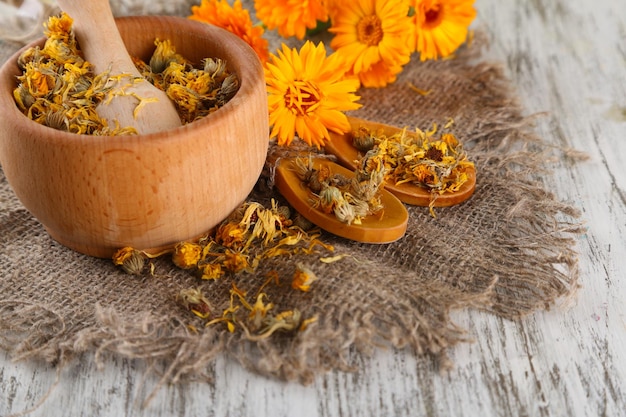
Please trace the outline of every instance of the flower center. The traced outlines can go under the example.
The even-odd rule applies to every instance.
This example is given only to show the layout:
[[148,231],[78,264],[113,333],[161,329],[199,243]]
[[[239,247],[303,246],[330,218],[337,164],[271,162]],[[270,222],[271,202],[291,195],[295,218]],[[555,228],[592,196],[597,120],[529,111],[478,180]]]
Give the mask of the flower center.
[[378,45],[381,41],[383,37],[383,33],[381,20],[376,15],[372,15],[363,18],[358,22],[357,27],[357,37],[360,42],[369,46],[373,46]]
[[440,149],[433,147],[431,147],[426,151],[425,156],[426,158],[437,162],[441,162],[443,159],[443,153]]
[[289,85],[284,97],[286,107],[299,116],[303,116],[310,112],[314,111],[319,105],[322,96],[321,92],[317,86],[309,81],[295,81],[290,85]]
[[439,25],[443,17],[442,9],[439,2],[435,2],[431,6],[424,10],[424,26],[431,28]]

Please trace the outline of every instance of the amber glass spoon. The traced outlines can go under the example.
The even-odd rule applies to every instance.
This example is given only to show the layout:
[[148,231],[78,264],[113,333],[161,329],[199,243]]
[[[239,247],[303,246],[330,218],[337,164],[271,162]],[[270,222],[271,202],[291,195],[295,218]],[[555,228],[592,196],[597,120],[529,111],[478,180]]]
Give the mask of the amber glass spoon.
[[[403,237],[407,229],[408,221],[408,211],[399,199],[389,192],[381,188],[380,193],[380,200],[383,207],[380,212],[364,217],[359,224],[355,223],[348,224],[337,219],[334,214],[325,212],[314,206],[312,191],[304,184],[298,175],[295,158],[286,158],[277,161],[275,182],[278,189],[285,198],[300,214],[311,222],[323,229],[338,236],[364,243],[391,243]],[[318,158],[313,160],[314,166],[318,171],[324,167],[334,174],[339,174],[351,179],[355,173],[345,168],[328,160]]]
[[[471,197],[476,187],[476,172],[474,167],[465,168],[468,179],[457,191],[438,194],[433,202],[433,195],[431,191],[418,185],[407,183],[397,185],[390,183],[385,184],[385,188],[405,203],[420,206],[425,206],[442,207],[446,207],[462,203]],[[328,153],[336,156],[339,163],[347,168],[355,170],[363,153],[352,145],[352,133],[364,126],[372,132],[379,132],[389,137],[403,131],[399,128],[354,117],[348,117],[352,130],[345,134],[331,133],[331,141],[325,145],[324,149]]]

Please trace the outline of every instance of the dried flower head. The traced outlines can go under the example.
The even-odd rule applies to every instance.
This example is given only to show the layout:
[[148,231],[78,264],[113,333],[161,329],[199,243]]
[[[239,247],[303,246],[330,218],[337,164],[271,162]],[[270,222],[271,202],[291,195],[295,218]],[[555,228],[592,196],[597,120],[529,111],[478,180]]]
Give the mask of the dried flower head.
[[[362,188],[354,186],[354,192],[362,198],[366,198],[360,193],[367,189],[368,180],[377,183],[382,180],[398,185],[408,183],[425,188],[432,192],[431,207],[431,213],[436,196],[445,193],[458,191],[469,179],[466,169],[473,167],[473,163],[469,161],[461,143],[452,133],[443,132],[437,137],[437,127],[435,124],[431,130],[425,132],[418,129],[414,132],[409,133],[405,130],[390,136],[385,136],[382,132],[374,133],[375,145],[365,156],[361,161],[356,177],[360,179],[359,184],[366,185]],[[452,121],[445,126],[451,126]]]
[[219,244],[232,249],[237,249],[241,248],[244,244],[246,240],[246,231],[239,223],[229,222],[224,222],[219,225],[215,234],[215,241]]
[[320,169],[314,168],[312,157],[310,154],[307,158],[298,157],[295,159],[296,173],[302,182],[314,193],[319,193],[324,186],[328,185],[331,178],[331,174],[329,169],[323,167]]
[[308,292],[313,282],[317,280],[317,276],[313,273],[311,269],[307,267],[300,263],[297,263],[292,282],[292,288],[297,289],[304,292]]
[[[194,242],[181,242],[172,251],[172,260],[178,267],[193,270],[199,279],[216,280],[226,276],[230,279],[236,278],[238,274],[256,272],[262,261],[279,256],[292,256],[296,254],[318,254],[320,248],[326,251],[332,251],[333,247],[325,244],[318,239],[320,235],[316,228],[307,233],[293,222],[290,209],[273,200],[268,208],[257,202],[247,202],[236,210],[212,232]],[[303,330],[314,318],[303,320],[298,309],[286,310],[273,315],[276,306],[269,298],[267,288],[272,285],[281,286],[278,272],[271,270],[257,287],[254,294],[250,295],[233,280],[228,304],[222,311],[221,316],[211,317],[213,309],[200,290],[193,288],[181,290],[176,298],[195,316],[206,319],[206,326],[223,323],[229,332],[243,331],[250,340],[263,340],[278,331],[286,332]],[[299,265],[292,282],[293,287],[301,291],[309,291],[312,283],[318,278],[306,267]],[[125,265],[136,255],[141,261],[153,256],[130,248],[121,248],[113,259],[116,264]],[[197,331],[196,326],[191,326],[192,331]]]
[[255,339],[262,339],[267,338],[277,331],[283,331],[287,332],[291,331],[298,330],[302,322],[302,315],[300,311],[296,309],[281,312],[275,316],[270,316],[265,322],[265,327],[260,331],[258,337]]
[[235,252],[230,250],[226,250],[224,254],[225,260],[223,261],[223,265],[226,270],[236,273],[246,270],[250,270],[251,266],[246,255],[242,252]]
[[174,102],[183,123],[189,123],[204,117],[220,108],[235,95],[239,87],[239,81],[236,75],[228,71],[226,62],[217,58],[204,58],[203,63],[203,68],[199,69],[192,67],[184,58],[177,54],[173,46],[167,41],[156,40],[157,50],[161,56],[154,65],[159,67],[165,65],[159,76],[154,76],[153,72],[146,74],[147,78],[153,80],[156,86],[167,93],[168,97]]
[[126,88],[139,80],[146,79],[168,94],[175,104],[183,123],[188,123],[205,116],[221,107],[235,95],[239,87],[239,79],[227,70],[226,63],[214,62],[214,71],[210,73],[192,67],[175,49],[169,40],[155,40],[156,48],[149,65],[136,58],[132,59],[143,77],[133,77],[125,74],[112,76],[108,73],[94,74],[91,64],[83,59],[72,29],[72,19],[64,13],[58,17],[52,16],[46,24],[46,41],[43,48],[33,47],[24,51],[17,60],[23,72],[18,78],[19,84],[13,93],[16,104],[25,115],[38,123],[73,133],[98,136],[137,134],[136,130],[131,127],[117,125],[112,126],[99,116],[95,109],[101,102],[108,102],[116,96],[133,95],[139,103],[134,110],[135,114],[151,100],[126,92]]
[[209,318],[211,314],[211,309],[209,301],[205,297],[199,289],[191,288],[186,289],[182,289],[179,293],[177,298],[183,305],[187,309],[197,316],[203,319]]
[[345,223],[349,225],[353,223],[360,223],[360,219],[357,219],[356,213],[353,205],[344,200],[337,203],[334,207],[333,212],[335,216],[340,222]]
[[156,47],[149,61],[149,67],[152,72],[158,74],[162,73],[173,63],[184,65],[188,62],[179,54],[176,51],[170,40],[166,39],[162,40],[156,39],[154,43]]
[[334,186],[325,185],[322,189],[319,194],[318,199],[313,206],[319,207],[320,210],[326,213],[331,213],[334,211],[336,206],[345,202],[342,191],[338,188]]
[[381,161],[376,163],[377,169],[368,169],[362,168],[357,170],[354,177],[348,178],[340,174],[330,172],[330,165],[322,164],[317,168],[311,157],[305,158],[300,157],[295,159],[296,172],[303,185],[311,191],[311,203],[313,207],[327,214],[333,213],[338,220],[349,225],[353,223],[361,224],[364,217],[379,212],[382,208],[380,197],[380,189],[384,182],[385,167]]
[[73,32],[72,31],[73,19],[66,13],[62,12],[59,16],[51,16],[48,20],[44,25],[45,29],[43,34],[48,38],[52,38],[62,40],[68,42],[75,41]]
[[235,95],[239,88],[239,80],[235,74],[228,74],[222,82],[218,92],[216,102],[219,108],[224,105]]
[[218,79],[223,79],[227,72],[226,61],[219,59],[215,58],[207,58],[203,60],[203,68],[204,72],[210,75],[210,77]]
[[206,280],[215,280],[220,278],[224,275],[224,271],[220,263],[207,263],[198,266],[199,275],[201,279]]
[[352,144],[358,151],[366,152],[370,150],[374,147],[375,143],[375,137],[370,130],[362,127],[360,127],[352,133]]
[[258,293],[255,303],[251,306],[250,311],[248,318],[250,325],[251,330],[255,331],[261,328],[267,316],[269,311],[274,307],[274,303],[264,303],[262,300],[268,296],[264,293]]
[[172,255],[172,260],[174,264],[178,267],[182,269],[188,269],[196,267],[201,259],[202,252],[202,248],[199,244],[188,242],[181,242],[174,247],[174,251]]
[[114,265],[121,266],[124,271],[129,274],[138,275],[142,274],[145,269],[147,261],[147,257],[145,253],[130,247],[123,247],[115,252],[112,258]]

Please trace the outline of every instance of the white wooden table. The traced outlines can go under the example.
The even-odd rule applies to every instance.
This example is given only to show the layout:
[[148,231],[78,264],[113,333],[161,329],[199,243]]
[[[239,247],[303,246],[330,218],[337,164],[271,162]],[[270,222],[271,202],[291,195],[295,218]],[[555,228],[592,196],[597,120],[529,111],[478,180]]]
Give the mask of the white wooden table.
[[568,309],[558,308],[536,314],[516,323],[478,312],[456,312],[456,322],[472,331],[477,343],[458,346],[450,352],[456,368],[440,376],[428,361],[419,361],[409,352],[382,351],[363,361],[357,374],[329,373],[308,387],[269,380],[249,373],[235,364],[222,359],[215,364],[216,384],[193,384],[163,388],[144,410],[135,398],[144,399],[155,381],[142,382],[142,363],[122,360],[108,364],[105,370],[95,369],[90,357],[61,372],[58,384],[46,395],[55,382],[56,371],[39,363],[13,363],[0,351],[0,417],[18,413],[36,406],[42,397],[47,400],[29,415],[36,416],[272,416],[626,416],[626,214],[626,0],[519,0],[513,1],[477,0],[477,27],[486,27],[493,39],[488,57],[504,62],[528,114],[546,111],[550,113],[538,121],[537,132],[555,146],[569,146],[589,153],[589,161],[554,160],[555,175],[544,179],[561,199],[581,209],[588,231],[578,242],[582,288]]

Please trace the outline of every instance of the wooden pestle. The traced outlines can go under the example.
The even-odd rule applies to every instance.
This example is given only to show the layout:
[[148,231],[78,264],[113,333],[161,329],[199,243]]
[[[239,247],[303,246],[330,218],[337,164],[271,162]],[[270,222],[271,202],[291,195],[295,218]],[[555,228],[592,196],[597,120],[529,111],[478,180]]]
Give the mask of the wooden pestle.
[[[180,126],[181,122],[175,106],[165,93],[141,76],[127,51],[116,25],[108,0],[58,0],[59,7],[74,20],[74,30],[85,59],[93,65],[95,73],[101,73],[109,71],[111,76],[127,74],[131,77],[121,77],[118,86],[124,89],[125,94],[116,96],[109,102],[103,102],[97,108],[98,114],[107,121],[113,129],[118,122],[120,127],[132,126],[141,134],[153,133]],[[142,106],[137,109],[140,99],[145,100]],[[140,80],[133,82],[133,78]]]

